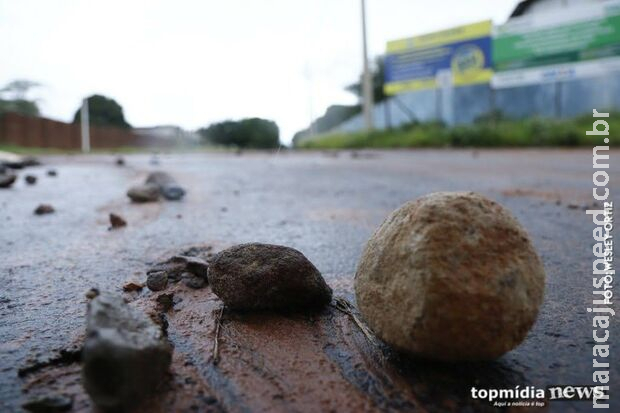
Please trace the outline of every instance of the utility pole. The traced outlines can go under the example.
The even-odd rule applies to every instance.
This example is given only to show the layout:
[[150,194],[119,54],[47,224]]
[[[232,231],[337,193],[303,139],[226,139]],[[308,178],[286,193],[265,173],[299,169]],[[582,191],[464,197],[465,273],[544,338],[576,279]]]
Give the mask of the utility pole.
[[81,112],[81,144],[82,152],[86,153],[90,152],[90,138],[89,123],[88,102],[87,98],[84,98],[82,103]]
[[310,127],[309,125],[310,136],[313,137],[316,135],[316,128],[314,114],[313,104],[314,96],[314,92],[312,72],[309,62],[306,62],[304,73],[307,81],[308,91],[308,105],[310,120]]
[[373,129],[373,93],[372,76],[369,67],[367,47],[366,24],[366,13],[365,0],[361,0],[362,28],[363,52],[363,80],[362,84],[363,104],[363,110],[366,130],[369,132]]

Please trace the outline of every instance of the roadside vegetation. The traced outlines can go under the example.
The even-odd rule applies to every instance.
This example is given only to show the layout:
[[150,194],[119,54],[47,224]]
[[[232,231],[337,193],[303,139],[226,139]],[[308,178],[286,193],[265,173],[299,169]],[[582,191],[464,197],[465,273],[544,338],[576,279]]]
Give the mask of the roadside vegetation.
[[[561,120],[536,118],[520,120],[505,119],[498,113],[492,113],[478,118],[474,124],[448,127],[439,122],[413,123],[395,129],[365,133],[345,133],[327,134],[314,139],[296,142],[296,148],[315,149],[376,148],[452,147],[517,147],[536,146],[540,147],[563,146],[591,146],[602,143],[602,136],[586,135],[586,131],[592,130],[593,117],[588,115],[570,119]],[[606,120],[609,124],[609,137],[611,146],[620,144],[620,113],[612,113]]]
[[258,118],[249,118],[238,120],[230,120],[214,123],[207,127],[199,129],[197,132],[201,137],[203,142],[208,145],[241,148],[264,149],[278,148],[280,146],[279,135],[279,129],[276,123],[270,120]]

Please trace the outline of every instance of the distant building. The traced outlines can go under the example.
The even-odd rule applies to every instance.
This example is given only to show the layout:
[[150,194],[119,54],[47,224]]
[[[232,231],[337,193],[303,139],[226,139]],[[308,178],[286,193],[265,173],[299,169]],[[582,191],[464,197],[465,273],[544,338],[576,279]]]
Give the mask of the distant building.
[[596,3],[601,3],[605,0],[524,0],[519,2],[509,17],[512,18],[532,14],[544,13],[562,8],[567,8],[575,6],[582,6],[589,3],[595,4]]
[[140,136],[148,137],[153,140],[164,145],[180,145],[197,144],[199,140],[199,135],[196,133],[187,131],[178,126],[172,125],[159,125],[159,126],[135,128],[133,130],[134,133]]

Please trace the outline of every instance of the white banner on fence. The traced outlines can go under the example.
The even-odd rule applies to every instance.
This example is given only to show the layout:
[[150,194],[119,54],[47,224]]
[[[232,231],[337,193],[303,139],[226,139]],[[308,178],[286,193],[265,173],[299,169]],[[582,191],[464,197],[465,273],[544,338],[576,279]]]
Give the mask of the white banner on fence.
[[611,58],[547,66],[508,71],[506,72],[496,72],[491,81],[491,86],[496,89],[524,86],[545,83],[549,83],[602,76],[613,72],[620,71],[620,57],[613,57]]

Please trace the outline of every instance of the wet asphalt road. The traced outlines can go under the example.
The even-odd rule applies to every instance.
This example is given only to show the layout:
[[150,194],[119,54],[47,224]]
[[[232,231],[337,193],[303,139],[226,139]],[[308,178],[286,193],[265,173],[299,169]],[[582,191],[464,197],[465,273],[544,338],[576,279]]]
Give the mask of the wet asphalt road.
[[[115,166],[114,157],[105,155],[42,158],[46,165],[21,171],[18,183],[0,193],[0,411],[17,411],[23,399],[18,369],[46,359],[80,339],[86,302],[85,293],[91,287],[118,292],[127,280],[143,280],[147,264],[195,244],[212,244],[216,249],[237,243],[254,241],[287,245],[299,249],[317,266],[336,293],[353,300],[352,278],[364,243],[389,212],[405,202],[430,192],[445,190],[475,190],[509,207],[529,232],[547,270],[546,296],[538,321],[523,345],[488,366],[475,366],[479,373],[463,368],[390,358],[398,379],[388,379],[407,397],[369,388],[347,361],[347,347],[323,347],[330,361],[340,369],[341,379],[356,388],[354,397],[366,400],[364,410],[473,411],[480,405],[468,398],[470,384],[513,386],[592,383],[592,327],[586,308],[591,305],[592,223],[580,206],[591,204],[592,154],[587,150],[508,150],[504,151],[436,150],[348,153],[276,153],[161,155],[157,166],[150,163],[151,155],[126,155],[126,167]],[[143,181],[148,171],[165,169],[189,190],[185,201],[132,205],[124,195],[129,186]],[[615,203],[620,202],[620,152],[613,152],[609,186]],[[620,410],[620,364],[617,353],[612,355],[611,379],[613,407]],[[551,402],[550,411],[590,411],[590,402]],[[108,214],[112,211],[124,217],[130,224],[122,230],[108,231]],[[250,410],[258,410],[262,395],[245,388],[241,397]],[[293,397],[281,410],[321,411],[318,404],[297,404]],[[209,382],[222,410],[237,410],[232,399],[218,396],[218,383]],[[40,202],[53,205],[57,213],[44,216],[33,216],[33,211]],[[618,316],[612,323],[612,352],[618,348]],[[39,176],[38,184],[28,187],[22,178],[27,172]],[[47,177],[44,172],[51,166],[59,172],[57,177]],[[414,402],[400,403],[398,397]],[[228,379],[235,382],[233,369]],[[184,350],[180,340],[176,351]]]

